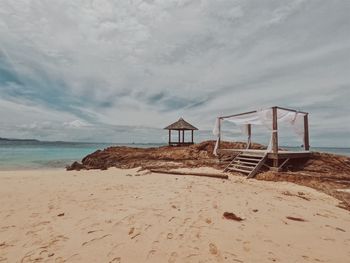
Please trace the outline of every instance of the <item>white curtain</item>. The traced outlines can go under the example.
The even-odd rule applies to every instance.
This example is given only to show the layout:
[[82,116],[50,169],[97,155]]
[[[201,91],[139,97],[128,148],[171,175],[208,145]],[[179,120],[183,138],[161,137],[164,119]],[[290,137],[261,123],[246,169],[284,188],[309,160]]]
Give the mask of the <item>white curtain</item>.
[[215,124],[213,129],[213,133],[217,138],[214,149],[213,153],[216,157],[217,155],[217,150],[219,145],[220,131],[220,119],[218,118],[216,118]]
[[[256,112],[224,119],[224,120],[235,124],[240,126],[243,134],[247,135],[247,125],[249,124],[263,126],[270,130],[271,134],[278,131],[272,130],[273,114],[272,107],[267,109],[261,109]],[[304,143],[304,113],[294,112],[277,108],[277,120],[279,124],[286,124],[290,126],[293,130],[302,140]],[[219,119],[217,119],[213,132],[215,136],[219,137]],[[272,134],[270,142],[268,146],[267,151],[272,151]],[[218,139],[214,150],[214,154],[217,155],[216,151],[218,144]]]

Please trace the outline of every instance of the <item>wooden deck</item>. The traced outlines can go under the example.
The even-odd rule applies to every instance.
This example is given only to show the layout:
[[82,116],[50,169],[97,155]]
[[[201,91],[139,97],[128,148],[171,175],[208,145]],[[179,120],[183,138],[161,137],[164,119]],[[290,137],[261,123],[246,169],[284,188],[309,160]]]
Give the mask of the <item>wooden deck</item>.
[[[270,152],[267,153],[267,158],[270,159],[276,160],[277,159],[291,159],[302,158],[306,158],[311,156],[312,152],[308,151],[293,151],[279,150],[277,154]],[[218,153],[220,154],[229,153],[248,153],[259,155],[264,155],[266,152],[266,150],[245,149],[244,149],[218,149]]]

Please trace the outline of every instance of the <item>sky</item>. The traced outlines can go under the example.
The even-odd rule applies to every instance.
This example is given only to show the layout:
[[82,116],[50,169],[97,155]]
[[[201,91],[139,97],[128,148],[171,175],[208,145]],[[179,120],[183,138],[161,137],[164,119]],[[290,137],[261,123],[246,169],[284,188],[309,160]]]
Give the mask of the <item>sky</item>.
[[[88,141],[101,142],[167,142],[167,132],[161,129],[182,117],[200,129],[195,140],[215,139],[211,132],[216,116],[247,111],[277,105],[310,112],[310,128],[311,146],[327,146],[350,147],[350,1],[344,0],[323,1],[319,0],[127,0],[120,1],[105,0],[0,0],[0,137],[33,138],[44,140]],[[229,139],[240,138],[238,127],[228,127],[227,134]],[[300,143],[291,135],[281,135],[286,142]],[[258,133],[256,139],[264,144]]]

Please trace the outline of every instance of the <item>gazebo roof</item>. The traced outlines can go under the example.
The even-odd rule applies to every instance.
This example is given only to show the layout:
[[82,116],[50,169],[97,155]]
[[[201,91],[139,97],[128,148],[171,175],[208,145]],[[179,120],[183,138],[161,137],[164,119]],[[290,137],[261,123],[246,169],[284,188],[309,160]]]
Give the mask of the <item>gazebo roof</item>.
[[198,130],[198,129],[189,123],[187,122],[182,118],[179,119],[179,120],[168,126],[163,129],[172,130]]

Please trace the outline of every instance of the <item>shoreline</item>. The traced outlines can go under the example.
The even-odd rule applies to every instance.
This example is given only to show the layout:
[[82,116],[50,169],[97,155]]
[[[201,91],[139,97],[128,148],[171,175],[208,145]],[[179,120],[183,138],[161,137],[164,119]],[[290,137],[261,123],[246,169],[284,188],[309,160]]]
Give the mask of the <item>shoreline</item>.
[[[138,168],[130,169],[122,169],[113,168],[105,171],[96,170],[80,171],[47,170],[15,171],[0,171],[0,260],[11,262],[47,262],[133,262],[305,262],[316,261],[347,262],[350,255],[350,212],[336,207],[339,201],[332,197],[310,188],[286,182],[272,182],[253,180],[247,180],[243,177],[231,175],[228,180],[190,176],[181,176],[138,172]],[[239,222],[222,217],[225,212],[233,213],[244,220]],[[202,167],[198,169],[182,169],[182,171],[206,172],[214,172],[213,168]],[[294,219],[304,219],[300,223]]]

